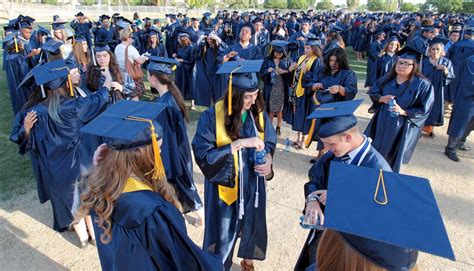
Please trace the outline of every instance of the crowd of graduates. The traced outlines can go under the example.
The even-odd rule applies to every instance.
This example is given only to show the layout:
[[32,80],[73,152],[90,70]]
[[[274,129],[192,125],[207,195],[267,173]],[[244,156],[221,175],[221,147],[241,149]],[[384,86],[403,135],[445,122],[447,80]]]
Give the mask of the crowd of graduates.
[[[398,174],[403,164],[408,163],[422,134],[435,139],[434,126],[444,126],[445,114],[450,114],[446,155],[452,161],[460,161],[456,151],[470,151],[465,141],[474,127],[474,18],[461,14],[415,13],[360,13],[300,11],[230,12],[223,10],[214,15],[207,11],[200,19],[180,14],[166,14],[167,24],[163,26],[160,19],[141,18],[136,12],[132,21],[118,14],[100,16],[95,22],[80,11],[70,23],[55,15],[50,29],[34,24],[34,18],[20,15],[4,26],[3,63],[15,119],[10,139],[19,145],[19,153],[30,155],[40,203],[52,202],[55,231],[75,230],[83,248],[91,243],[97,246],[102,268],[106,270],[227,270],[231,268],[236,241],[240,237],[238,255],[243,270],[254,270],[253,260],[264,260],[267,252],[266,203],[266,185],[274,176],[273,158],[284,120],[294,133],[295,139],[286,143],[297,151],[318,142],[305,188],[305,205],[301,225],[311,229],[294,270],[407,270],[415,268],[418,250],[455,259],[429,183],[424,179]],[[368,111],[373,115],[364,132],[359,131],[354,111],[359,107],[357,76],[349,65],[348,53],[354,53],[358,62],[368,62],[365,82],[372,105]],[[187,135],[188,110],[194,110],[196,105],[208,107],[200,116],[192,144]],[[187,235],[184,217],[191,224],[205,228],[202,250]],[[199,197],[193,178],[193,157],[204,176],[204,201]],[[386,223],[365,225],[361,217],[352,215],[356,207],[363,210]],[[351,180],[343,180],[335,172],[353,172]],[[417,222],[407,227],[395,228],[411,217]],[[424,238],[424,227],[431,227],[430,238]],[[402,215],[399,210],[405,204],[412,209]],[[417,189],[424,191],[418,197],[411,193]],[[145,102],[150,93],[158,99]],[[431,214],[420,219],[417,214]],[[373,199],[365,195],[374,191]],[[413,182],[418,185],[397,185]]]

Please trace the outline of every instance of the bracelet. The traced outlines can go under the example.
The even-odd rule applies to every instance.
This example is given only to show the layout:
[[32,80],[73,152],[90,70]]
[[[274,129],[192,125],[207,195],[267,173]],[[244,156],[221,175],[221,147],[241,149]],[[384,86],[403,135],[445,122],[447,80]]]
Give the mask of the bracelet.
[[319,196],[311,194],[307,197],[306,202],[307,205],[308,203],[318,201],[316,202],[320,203],[319,198]]

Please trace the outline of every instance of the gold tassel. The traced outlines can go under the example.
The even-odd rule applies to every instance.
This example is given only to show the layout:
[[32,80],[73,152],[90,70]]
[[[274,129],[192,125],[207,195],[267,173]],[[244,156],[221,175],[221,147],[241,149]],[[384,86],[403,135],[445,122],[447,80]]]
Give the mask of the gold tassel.
[[75,44],[75,38],[73,36],[72,41],[72,46],[76,45]]
[[18,53],[19,51],[18,43],[16,38],[14,35],[14,42],[15,48],[15,52]]
[[229,117],[232,113],[232,81],[233,73],[238,70],[242,67],[242,65],[238,65],[234,70],[232,70],[229,76],[228,91],[228,115]]
[[152,179],[161,179],[165,177],[165,172],[163,164],[160,153],[160,149],[158,145],[157,135],[155,129],[154,125],[152,120],[147,119],[138,117],[130,116],[129,115],[126,119],[135,121],[148,122],[150,125],[152,144],[153,151],[154,155],[154,166]]
[[68,85],[70,93],[70,96],[73,97],[74,97],[74,94],[72,81],[70,76],[68,73],[68,80],[67,78],[68,82]]
[[[376,189],[374,195],[374,201],[379,204],[382,205],[386,205],[388,202],[387,192],[386,190],[383,173],[382,169],[380,169],[379,176],[377,183]],[[380,184],[382,185],[382,188],[384,196],[384,201],[379,201],[377,197],[378,196]]]

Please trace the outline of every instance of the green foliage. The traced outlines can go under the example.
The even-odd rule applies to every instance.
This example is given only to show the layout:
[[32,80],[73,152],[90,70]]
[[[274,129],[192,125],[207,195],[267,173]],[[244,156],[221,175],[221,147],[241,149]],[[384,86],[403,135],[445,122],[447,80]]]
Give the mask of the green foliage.
[[332,10],[334,9],[334,5],[331,0],[324,0],[322,1],[318,3],[317,2],[316,9],[319,10]]
[[359,0],[346,0],[346,4],[348,9],[354,9],[358,7],[359,5]]
[[256,0],[224,0],[224,4],[223,6],[229,9],[242,9],[253,8],[258,6],[258,4]]
[[418,11],[418,6],[412,3],[402,3],[402,5],[400,7],[400,11],[405,12],[414,12]]
[[449,13],[454,13],[463,11],[463,0],[427,0],[427,2],[426,3],[431,5],[435,8],[436,8],[438,12]]
[[473,14],[474,12],[474,2],[463,2],[463,12],[465,13],[469,13]]
[[397,3],[396,1],[386,0],[369,0],[367,6],[368,10],[373,11],[394,11],[397,7]]
[[187,0],[186,3],[187,3],[189,8],[202,8],[207,6],[213,3],[215,1],[211,0]]
[[307,0],[288,0],[287,2],[289,10],[290,9],[307,9],[309,5],[309,1]]
[[263,7],[266,8],[285,8],[287,5],[287,0],[265,0],[264,3]]
[[96,0],[83,0],[82,3],[83,5],[88,6],[92,6],[92,5],[96,4]]
[[41,0],[41,3],[44,4],[52,5],[56,5],[58,4],[58,0]]

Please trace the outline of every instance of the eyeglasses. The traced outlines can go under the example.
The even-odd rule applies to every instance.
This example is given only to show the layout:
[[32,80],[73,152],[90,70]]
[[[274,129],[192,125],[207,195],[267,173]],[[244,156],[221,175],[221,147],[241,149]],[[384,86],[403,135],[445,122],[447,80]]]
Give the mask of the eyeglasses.
[[397,63],[397,65],[406,67],[414,65],[414,63],[410,63],[401,61],[397,61],[396,65]]

